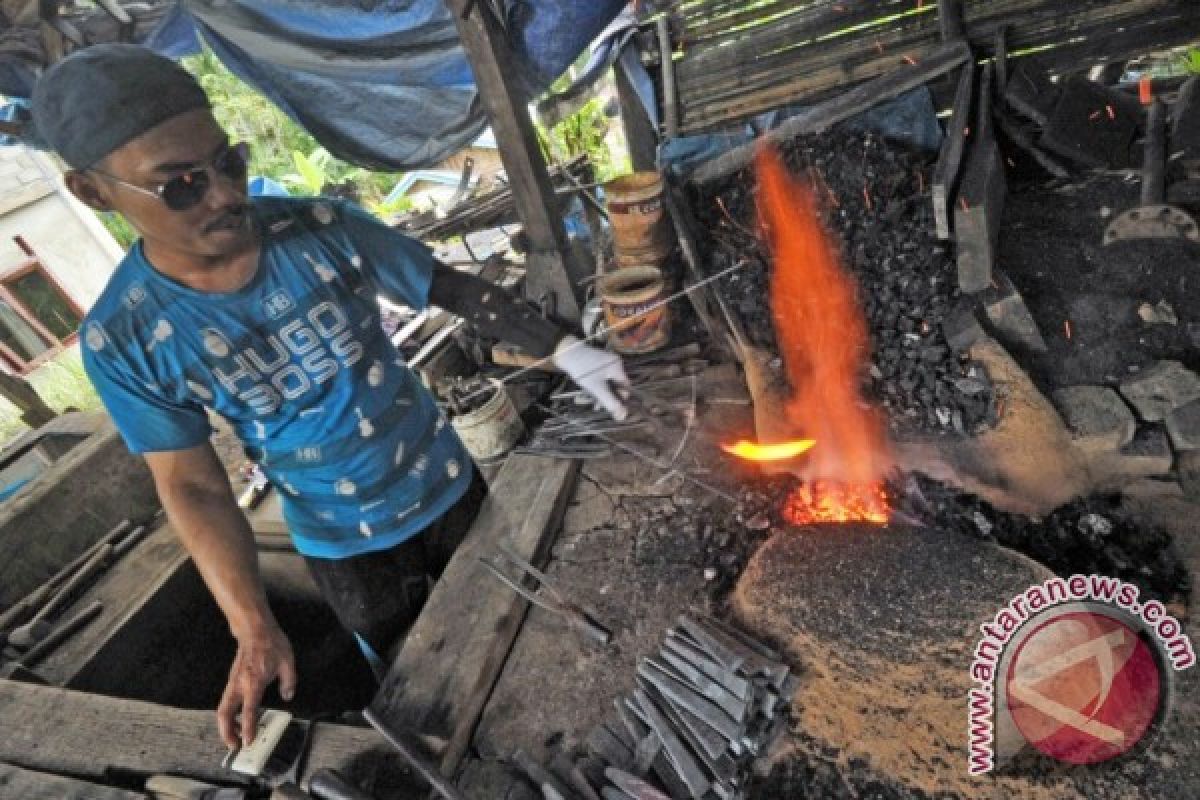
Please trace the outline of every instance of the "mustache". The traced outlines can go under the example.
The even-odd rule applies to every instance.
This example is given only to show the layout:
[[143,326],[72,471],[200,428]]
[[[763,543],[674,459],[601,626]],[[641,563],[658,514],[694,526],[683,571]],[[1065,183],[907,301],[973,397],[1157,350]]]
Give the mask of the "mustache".
[[205,226],[204,231],[211,232],[234,223],[240,222],[245,216],[248,209],[248,204],[243,203],[227,209],[217,218]]

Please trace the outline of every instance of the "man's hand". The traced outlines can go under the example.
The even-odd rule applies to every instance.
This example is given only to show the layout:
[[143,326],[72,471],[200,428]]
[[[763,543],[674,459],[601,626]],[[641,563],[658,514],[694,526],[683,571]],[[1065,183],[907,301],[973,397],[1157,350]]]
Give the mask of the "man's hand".
[[630,386],[620,357],[613,353],[586,345],[576,337],[568,335],[559,342],[552,357],[553,364],[565,373],[618,421],[625,419],[628,412],[618,393],[622,388]]
[[229,679],[217,711],[218,728],[222,739],[228,747],[244,746],[249,744],[255,736],[259,707],[265,689],[278,677],[280,685],[280,694],[286,702],[293,698],[297,681],[297,675],[292,647],[283,631],[275,624],[260,632],[239,638],[237,652],[232,666]]

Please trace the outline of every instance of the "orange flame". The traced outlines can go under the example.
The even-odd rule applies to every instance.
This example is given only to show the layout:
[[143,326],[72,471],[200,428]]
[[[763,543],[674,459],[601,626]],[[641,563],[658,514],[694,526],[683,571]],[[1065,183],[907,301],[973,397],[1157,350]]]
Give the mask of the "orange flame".
[[792,393],[786,408],[789,423],[802,437],[820,442],[806,461],[804,474],[810,481],[789,498],[787,516],[794,522],[819,521],[886,521],[888,508],[881,482],[891,463],[882,415],[865,403],[860,388],[868,346],[867,325],[856,299],[854,282],[839,264],[839,250],[821,223],[814,194],[807,184],[791,177],[775,149],[766,146],[758,153],[759,207],[775,261],[770,288],[772,313],[781,355],[786,368]]
[[881,484],[856,485],[822,481],[816,481],[801,485],[786,499],[782,513],[783,518],[793,525],[838,522],[867,522],[879,524],[886,524],[890,517],[890,505]]
[[810,439],[802,439],[793,441],[770,444],[762,444],[746,441],[739,441],[732,445],[721,445],[725,451],[746,460],[761,462],[784,461],[795,458],[811,449],[815,445],[815,441]]

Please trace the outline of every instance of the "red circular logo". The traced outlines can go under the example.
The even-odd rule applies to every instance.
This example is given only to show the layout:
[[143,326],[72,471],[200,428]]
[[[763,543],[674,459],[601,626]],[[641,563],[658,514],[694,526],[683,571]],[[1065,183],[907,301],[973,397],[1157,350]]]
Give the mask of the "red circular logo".
[[1055,615],[1032,630],[1020,643],[1009,664],[1006,677],[1007,704],[1011,716],[1024,738],[1040,752],[1072,764],[1093,764],[1127,753],[1147,735],[1163,707],[1165,682],[1160,661],[1146,639],[1126,623],[1103,612],[1071,611]]

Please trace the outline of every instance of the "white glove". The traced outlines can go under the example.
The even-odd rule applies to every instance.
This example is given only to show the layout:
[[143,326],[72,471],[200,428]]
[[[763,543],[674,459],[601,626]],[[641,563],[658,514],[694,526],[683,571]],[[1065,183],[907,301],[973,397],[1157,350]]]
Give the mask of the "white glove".
[[552,357],[553,364],[570,378],[618,421],[624,420],[629,412],[616,392],[617,388],[630,386],[620,357],[613,353],[587,345],[576,337],[568,335],[558,344]]

